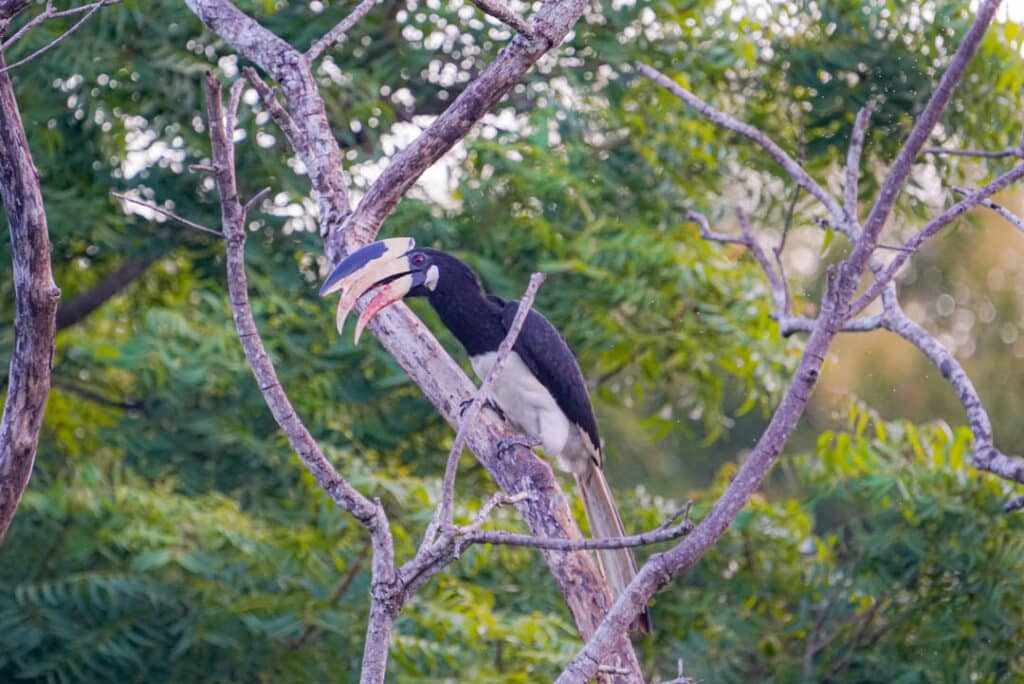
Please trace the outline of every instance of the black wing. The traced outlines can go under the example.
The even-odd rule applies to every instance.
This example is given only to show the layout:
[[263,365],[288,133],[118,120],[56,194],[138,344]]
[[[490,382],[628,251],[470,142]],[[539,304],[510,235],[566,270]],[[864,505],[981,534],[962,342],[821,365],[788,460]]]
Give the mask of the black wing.
[[[513,348],[520,356],[529,369],[552,394],[558,406],[572,422],[580,426],[589,437],[595,447],[600,451],[600,443],[595,415],[590,400],[585,380],[575,355],[565,340],[553,325],[541,314],[531,309],[527,316],[520,334]],[[520,302],[499,300],[503,303],[502,322],[506,333],[510,329]],[[490,296],[494,301],[500,298]]]

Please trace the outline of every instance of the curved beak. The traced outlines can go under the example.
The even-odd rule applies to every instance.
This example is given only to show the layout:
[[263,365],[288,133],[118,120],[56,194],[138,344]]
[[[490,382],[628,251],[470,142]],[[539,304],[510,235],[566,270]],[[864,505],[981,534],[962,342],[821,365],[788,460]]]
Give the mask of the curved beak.
[[411,289],[423,281],[423,273],[416,273],[405,254],[415,246],[413,238],[391,238],[365,246],[345,258],[330,274],[320,290],[320,295],[324,296],[337,292],[341,293],[336,318],[337,332],[342,333],[346,317],[359,299],[369,291],[378,288],[376,294],[364,310],[358,321],[354,338],[356,344],[369,321],[382,309],[405,296]]

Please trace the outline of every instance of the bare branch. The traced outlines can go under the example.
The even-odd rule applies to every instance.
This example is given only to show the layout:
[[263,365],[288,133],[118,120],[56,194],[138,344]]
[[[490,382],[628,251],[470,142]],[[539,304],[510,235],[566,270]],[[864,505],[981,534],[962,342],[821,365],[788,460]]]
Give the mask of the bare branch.
[[443,530],[452,526],[452,516],[454,489],[458,462],[465,444],[467,428],[474,423],[503,368],[517,340],[531,308],[538,289],[546,277],[543,273],[537,272],[532,275],[512,323],[504,339],[499,347],[493,364],[471,403],[466,411],[458,430],[447,461],[443,483],[442,497],[436,518]]
[[737,207],[736,212],[747,245],[764,271],[766,276],[770,283],[777,315],[779,317],[788,315],[787,305],[788,301],[787,288],[782,275],[776,273],[772,264],[764,250],[754,237],[748,218],[741,208]]
[[466,536],[480,529],[487,519],[490,514],[495,508],[503,506],[512,505],[527,500],[531,495],[527,492],[523,492],[513,495],[509,495],[503,492],[497,492],[484,504],[478,512],[473,522],[468,525],[457,527],[455,530],[457,535]]
[[[982,199],[979,204],[994,211],[1019,230],[1024,232],[1024,220],[1003,206],[989,199]],[[953,191],[962,196],[970,196],[972,191],[962,187],[954,186]]]
[[667,527],[663,526],[652,531],[619,537],[580,539],[545,538],[496,530],[466,530],[459,527],[459,532],[466,544],[485,544],[527,547],[543,549],[567,551],[616,549],[649,545],[677,539],[691,533],[695,526],[691,521],[686,520],[676,525]]
[[501,3],[500,0],[470,0],[474,5],[486,14],[491,16],[508,26],[518,33],[528,38],[533,34],[528,23],[513,10],[509,7]]
[[[516,37],[466,90],[409,146],[399,153],[364,197],[354,218],[346,219],[349,207],[340,152],[305,56],[242,13],[229,0],[186,0],[187,4],[211,30],[277,80],[300,137],[295,149],[306,168],[317,200],[326,256],[332,261],[373,239],[382,221],[421,173],[452,147],[499,100],[544,53],[560,43],[587,6],[585,0],[553,0],[541,4],[533,19],[533,38]],[[505,492],[529,491],[532,497],[517,506],[533,533],[543,537],[581,538],[580,531],[549,465],[536,457],[530,450],[517,445],[498,458],[494,445],[510,435],[509,427],[495,416],[483,415],[467,436],[467,444]],[[459,424],[458,407],[474,396],[476,390],[460,368],[403,303],[397,303],[378,313],[369,328],[451,424]],[[588,639],[610,605],[610,594],[590,554],[544,550],[544,557],[583,637]],[[621,662],[633,668],[633,681],[640,681],[640,667],[628,638],[622,637],[609,648]],[[382,611],[371,606],[371,625],[386,626]],[[371,628],[368,639],[378,643],[389,634]],[[408,592],[416,588],[403,580]]]
[[649,65],[638,63],[636,67],[640,73],[666,89],[717,126],[730,130],[752,141],[766,151],[798,185],[806,190],[824,205],[838,226],[848,229],[848,219],[842,207],[805,171],[803,167],[765,134],[755,127],[740,121],[705,102],[689,91],[681,87],[677,83]]
[[860,163],[870,118],[877,105],[877,100],[873,98],[858,112],[853,129],[847,155],[845,193],[845,211],[851,221],[858,222],[858,181],[860,173]]
[[257,91],[271,116],[288,139],[292,147],[301,154],[306,147],[306,138],[288,113],[277,99],[273,89],[264,82],[252,67],[244,67],[243,72],[245,77]]
[[191,228],[216,236],[221,239],[224,239],[224,234],[219,231],[212,229],[184,218],[154,203],[127,195],[123,193],[111,192],[111,196],[146,208]]
[[[797,184],[794,188],[778,243],[772,250],[782,287],[781,307],[780,311],[788,315],[791,307],[791,296],[790,289],[783,259],[783,255],[788,235],[792,227],[795,216],[796,207],[800,197],[801,187]],[[798,139],[798,151],[797,162],[802,166],[804,161],[805,145],[805,130],[801,126]]]
[[27,22],[14,34],[0,45],[0,52],[5,52],[15,43],[30,31],[47,20],[71,16],[92,10],[96,4],[111,5],[119,3],[123,0],[107,0],[101,3],[93,3],[58,11],[53,5],[53,0],[48,0],[46,10]]
[[[369,530],[373,548],[371,606],[361,677],[362,682],[377,684],[384,681],[388,647],[395,617],[401,607],[400,586],[396,575],[393,539],[385,511],[379,500],[370,501],[343,478],[326,458],[293,407],[278,378],[272,362],[264,347],[251,310],[245,268],[245,212],[239,200],[235,175],[232,130],[234,111],[225,114],[222,103],[220,82],[209,73],[206,82],[207,115],[222,214],[222,223],[227,245],[227,264],[230,301],[239,338],[262,394],[275,420],[316,481],[337,504],[352,515]],[[239,80],[232,90],[231,107],[236,106],[237,93],[243,82]]]
[[685,675],[684,670],[684,660],[680,657],[677,661],[677,676],[673,679],[660,682],[659,684],[694,684],[694,680],[690,677]]
[[342,39],[350,29],[364,17],[380,0],[363,0],[353,11],[306,51],[305,56],[307,63],[311,63],[321,56],[331,46]]
[[921,154],[934,155],[944,155],[961,156],[992,159],[1011,157],[1024,158],[1024,150],[1020,147],[1012,147],[997,151],[989,151],[969,149],[962,149],[931,147],[923,150]]
[[243,213],[248,215],[252,208],[265,198],[272,190],[269,186],[263,188],[247,201],[243,207]]
[[737,237],[714,231],[710,228],[708,220],[704,215],[693,210],[688,210],[686,215],[688,219],[698,224],[701,237],[706,240],[724,243],[739,244],[746,246],[752,253],[764,271],[770,284],[775,307],[775,315],[780,321],[789,318],[788,303],[788,286],[781,271],[777,273],[766,253],[754,237],[748,218],[741,208],[737,208],[736,212],[743,236]]
[[57,312],[56,325],[58,331],[77,324],[144,274],[156,259],[153,258],[127,257],[114,270],[103,277],[89,290],[70,299],[60,305]]
[[[8,384],[0,427],[0,544],[2,544],[32,472],[50,384],[56,327],[56,314],[60,291],[54,283],[51,267],[51,253],[46,217],[37,170],[33,161],[10,77],[0,68],[0,194],[10,230],[15,307],[14,316],[14,337],[8,374]],[[10,5],[6,9],[12,12],[18,7]],[[5,63],[0,53],[0,67]]]
[[853,316],[860,312],[872,301],[879,296],[887,283],[892,280],[911,254],[917,252],[926,240],[944,228],[970,209],[992,195],[1024,177],[1024,164],[1019,164],[995,180],[972,193],[930,221],[916,234],[905,243],[902,250],[895,256],[882,273],[877,276],[875,282],[870,286],[850,305],[848,315]]
[[[0,73],[6,72],[21,66],[43,54],[62,42],[75,32],[97,12],[103,7],[122,1],[120,0],[101,0],[83,8],[87,11],[83,17],[51,42],[16,62],[0,68]],[[3,45],[4,50],[21,35],[16,34],[12,39]],[[49,19],[59,15],[51,12],[45,19]],[[71,14],[71,11],[64,11],[63,15]]]
[[364,244],[374,239],[381,224],[408,190],[429,167],[451,149],[522,77],[542,55],[562,41],[587,7],[586,0],[552,0],[542,3],[532,19],[530,37],[517,35],[481,73],[423,133],[397,155],[370,188],[358,206],[341,227],[332,227],[332,230],[350,231],[354,244]]
[[254,320],[249,302],[244,262],[244,246],[245,236],[243,208],[238,200],[233,163],[233,145],[225,128],[219,80],[209,74],[206,83],[207,109],[222,211],[222,223],[227,244],[228,281],[231,303],[240,340],[262,393],[274,417],[296,451],[319,484],[345,510],[372,529],[384,526],[383,510],[356,490],[334,469],[300,419],[278,380],[272,361],[266,351]]
[[[963,38],[924,109],[918,117],[906,141],[882,184],[876,199],[864,223],[860,239],[855,242],[854,248],[840,268],[838,287],[843,299],[852,296],[859,284],[861,276],[873,253],[897,199],[904,189],[914,163],[961,80],[1000,4],[1000,0],[984,0],[980,5],[975,19]],[[884,278],[876,281],[880,289],[869,299],[860,298],[866,302],[878,296],[884,286]],[[847,315],[851,316],[862,310],[853,305]]]
[[974,438],[972,461],[975,467],[993,473],[1013,482],[1024,484],[1024,458],[1006,455],[994,446],[991,421],[971,380],[954,356],[933,336],[906,315],[893,301],[886,312],[885,327],[913,344],[929,358],[953,389],[965,410],[968,423]]

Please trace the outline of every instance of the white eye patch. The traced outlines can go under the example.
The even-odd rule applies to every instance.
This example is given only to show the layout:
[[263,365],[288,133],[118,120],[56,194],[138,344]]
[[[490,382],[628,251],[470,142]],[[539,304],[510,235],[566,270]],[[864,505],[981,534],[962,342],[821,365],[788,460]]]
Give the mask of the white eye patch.
[[426,274],[424,282],[425,287],[431,291],[435,290],[439,277],[439,268],[435,265],[430,265]]

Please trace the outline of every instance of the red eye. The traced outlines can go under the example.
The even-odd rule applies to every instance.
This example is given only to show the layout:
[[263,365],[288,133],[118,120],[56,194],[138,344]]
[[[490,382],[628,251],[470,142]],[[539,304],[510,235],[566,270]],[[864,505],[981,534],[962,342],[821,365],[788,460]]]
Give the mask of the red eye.
[[425,256],[421,255],[415,255],[412,260],[413,264],[418,266],[423,264],[425,260]]

